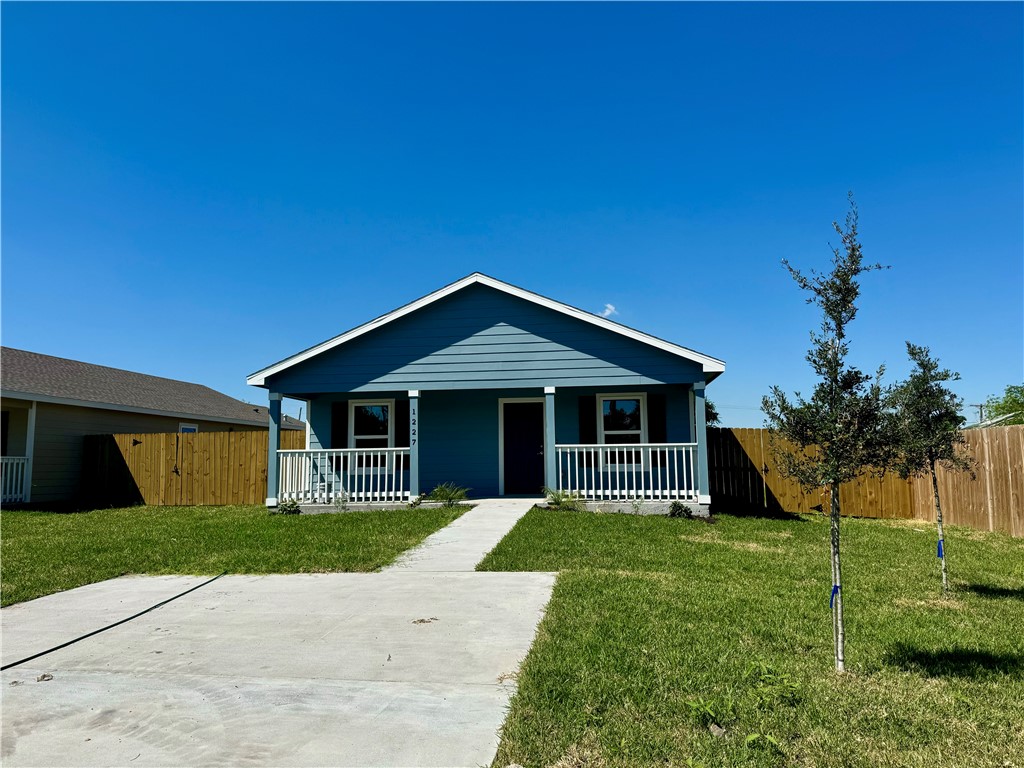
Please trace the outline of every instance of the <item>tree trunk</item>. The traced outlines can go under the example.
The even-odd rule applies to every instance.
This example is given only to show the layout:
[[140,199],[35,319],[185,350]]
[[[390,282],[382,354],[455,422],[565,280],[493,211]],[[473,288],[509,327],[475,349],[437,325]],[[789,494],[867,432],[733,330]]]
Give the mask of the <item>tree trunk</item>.
[[941,571],[942,589],[944,594],[948,594],[948,582],[944,543],[943,520],[936,474],[935,467],[935,461],[931,459],[930,468],[933,489],[938,535],[938,555],[941,565]]
[[843,602],[841,588],[840,531],[840,520],[839,483],[832,483],[831,490],[830,539],[833,583],[831,600],[832,604],[835,662],[836,672],[841,673],[845,671],[845,635],[843,617]]

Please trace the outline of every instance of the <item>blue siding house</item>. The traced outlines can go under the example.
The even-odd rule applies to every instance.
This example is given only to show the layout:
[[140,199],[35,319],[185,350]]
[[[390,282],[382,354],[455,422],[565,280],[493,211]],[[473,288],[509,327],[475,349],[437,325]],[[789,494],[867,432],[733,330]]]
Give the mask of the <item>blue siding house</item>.
[[[592,501],[625,501],[709,503],[704,396],[706,385],[724,371],[724,362],[476,272],[396,310],[250,375],[247,383],[269,390],[271,433],[267,505],[290,499],[306,503],[407,501],[445,481],[472,488],[472,496],[541,495],[544,487],[570,491]],[[282,396],[306,401],[309,427],[306,451],[280,451],[279,434]]]

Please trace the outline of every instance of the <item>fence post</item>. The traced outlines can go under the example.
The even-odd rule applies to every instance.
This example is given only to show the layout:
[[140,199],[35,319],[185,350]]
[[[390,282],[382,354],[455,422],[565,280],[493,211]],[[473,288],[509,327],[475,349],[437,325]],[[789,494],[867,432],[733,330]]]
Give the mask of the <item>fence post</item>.
[[282,404],[282,393],[269,392],[269,427],[266,507],[274,507],[278,506],[279,472],[278,451],[280,447],[280,428]]
[[991,483],[991,479],[992,467],[989,460],[989,433],[987,429],[982,429],[983,447],[984,452],[983,469],[985,474],[986,488],[986,501],[988,525],[988,531],[994,531],[993,508],[993,497]]

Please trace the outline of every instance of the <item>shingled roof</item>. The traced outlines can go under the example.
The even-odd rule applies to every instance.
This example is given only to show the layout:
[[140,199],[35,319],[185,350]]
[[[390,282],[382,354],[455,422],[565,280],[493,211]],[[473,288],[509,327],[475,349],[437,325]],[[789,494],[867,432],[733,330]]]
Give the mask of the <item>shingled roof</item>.
[[[0,347],[0,387],[4,396],[112,409],[121,409],[261,427],[268,425],[268,408],[242,402],[202,385],[149,375],[6,347]],[[303,429],[304,423],[286,416],[282,428]]]

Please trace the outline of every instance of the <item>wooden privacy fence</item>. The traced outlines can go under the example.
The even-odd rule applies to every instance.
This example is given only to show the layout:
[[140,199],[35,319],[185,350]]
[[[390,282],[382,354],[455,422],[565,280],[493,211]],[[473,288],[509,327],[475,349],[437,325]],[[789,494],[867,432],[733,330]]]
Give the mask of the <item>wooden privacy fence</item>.
[[[83,495],[93,504],[211,505],[230,504],[260,504],[265,501],[269,433],[265,430],[179,434],[123,434],[86,437]],[[976,460],[976,476],[939,470],[938,479],[946,523],[1024,536],[1024,426],[1011,426],[965,431],[967,447]],[[828,505],[827,495],[805,494],[796,482],[782,477],[770,450],[767,429],[708,429],[710,493],[718,510],[766,509],[770,511],[808,512]],[[934,520],[931,483],[928,477],[905,481],[892,474],[880,479],[866,476],[841,486],[841,508],[846,516]],[[290,450],[305,449],[305,431],[281,431],[281,449]]]
[[[84,455],[85,459],[83,496],[93,504],[209,505],[238,504],[263,504],[266,498],[269,431],[259,431],[98,435],[85,437]],[[305,432],[300,430],[282,430],[281,449],[300,449],[305,447]]]
[[[976,460],[975,479],[969,473],[947,472],[940,468],[937,475],[945,523],[990,531],[1001,531],[1017,537],[1024,536],[1024,425],[964,431],[967,449]],[[708,429],[710,492],[718,509],[757,507],[775,511],[804,512],[829,508],[828,496],[821,494],[805,494],[797,482],[782,477],[769,446],[769,431],[762,429],[715,429]],[[866,476],[840,486],[840,502],[843,515],[879,518],[935,520],[931,477],[903,480],[896,475],[888,474],[882,478]]]

